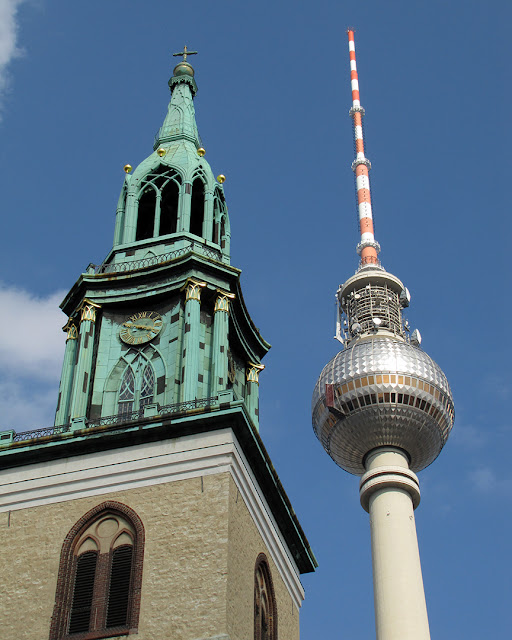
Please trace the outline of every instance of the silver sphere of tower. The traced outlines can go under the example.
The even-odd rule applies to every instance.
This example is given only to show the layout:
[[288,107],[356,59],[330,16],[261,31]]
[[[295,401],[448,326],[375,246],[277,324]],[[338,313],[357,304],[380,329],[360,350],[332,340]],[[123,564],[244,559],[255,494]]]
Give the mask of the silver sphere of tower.
[[418,471],[426,467],[438,456],[446,442],[454,420],[453,398],[447,379],[441,369],[414,341],[407,338],[402,321],[402,308],[409,305],[409,295],[401,281],[381,268],[374,265],[362,268],[341,286],[338,292],[339,305],[346,322],[345,347],[324,368],[315,386],[312,402],[313,428],[326,451],[340,467],[353,474],[362,475],[365,471],[364,461],[367,454],[374,449],[385,446],[398,447],[407,453],[412,471]]

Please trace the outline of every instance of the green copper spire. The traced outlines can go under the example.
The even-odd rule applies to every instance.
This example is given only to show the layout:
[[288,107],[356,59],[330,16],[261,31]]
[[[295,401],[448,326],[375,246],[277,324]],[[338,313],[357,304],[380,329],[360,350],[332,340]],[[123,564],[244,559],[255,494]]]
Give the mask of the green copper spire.
[[116,224],[113,251],[106,260],[112,263],[143,260],[189,247],[206,253],[217,252],[219,261],[229,264],[230,236],[229,222],[222,184],[223,176],[217,181],[206,159],[196,124],[193,99],[197,92],[193,68],[186,57],[197,53],[184,47],[184,51],[172,55],[184,56],[174,69],[169,85],[172,95],[164,121],[156,137],[152,154],[137,166],[132,174],[129,164],[125,169],[127,173],[117,207]]
[[188,55],[198,54],[194,51],[190,52],[185,45],[183,52],[173,54],[173,56],[183,56],[183,60],[177,64],[169,81],[169,87],[172,93],[172,97],[165,120],[156,137],[154,149],[157,149],[159,145],[175,140],[182,139],[190,140],[198,148],[200,144],[199,136],[195,119],[195,113],[193,99],[197,92],[197,87],[194,77],[194,69],[187,60]]

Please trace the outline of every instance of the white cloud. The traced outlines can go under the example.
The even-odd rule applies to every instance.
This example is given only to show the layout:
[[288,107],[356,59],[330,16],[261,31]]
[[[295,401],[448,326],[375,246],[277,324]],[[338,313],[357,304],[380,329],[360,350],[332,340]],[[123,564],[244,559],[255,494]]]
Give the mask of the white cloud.
[[54,420],[58,394],[58,381],[51,384],[39,383],[33,380],[24,380],[8,379],[1,376],[0,381],[0,430],[14,429],[18,433],[28,430],[52,426]]
[[18,432],[35,428],[50,426],[53,422],[58,393],[58,387],[65,343],[65,336],[61,329],[66,319],[58,306],[64,296],[64,292],[57,292],[46,297],[38,297],[21,289],[0,284],[0,429],[8,429],[12,428]]
[[451,438],[453,442],[468,449],[481,449],[487,442],[486,432],[483,428],[470,424],[459,424],[458,421],[451,435]]
[[48,383],[59,379],[65,343],[65,337],[61,329],[67,320],[58,307],[64,296],[64,292],[57,292],[47,297],[37,297],[26,291],[0,284],[0,370],[3,376],[27,379],[33,378]]
[[17,22],[17,13],[19,7],[25,0],[0,0],[0,98],[1,98],[8,84],[8,75],[7,68],[12,59],[20,55],[22,52],[17,44],[18,27]]
[[506,496],[512,496],[512,476],[507,477],[502,475],[498,476],[494,470],[489,467],[481,466],[468,474],[473,487],[480,493],[485,494],[494,494],[501,497]]
[[503,401],[507,400],[512,395],[512,385],[507,375],[488,374],[484,376],[484,387],[486,391],[491,393],[495,396],[498,396]]
[[493,470],[487,467],[480,467],[470,473],[470,478],[473,485],[477,490],[483,493],[487,493],[495,490],[498,484],[498,481],[496,475]]

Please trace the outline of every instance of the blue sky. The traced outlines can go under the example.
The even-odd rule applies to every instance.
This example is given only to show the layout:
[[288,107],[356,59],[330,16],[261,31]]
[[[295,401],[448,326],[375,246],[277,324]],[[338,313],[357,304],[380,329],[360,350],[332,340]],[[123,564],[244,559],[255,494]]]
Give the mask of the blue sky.
[[100,263],[111,246],[116,205],[127,161],[134,166],[148,156],[169,99],[167,83],[175,61],[170,54],[186,45],[201,52],[193,58],[199,90],[195,103],[199,128],[213,171],[227,175],[225,187],[232,227],[232,264],[243,269],[242,282],[246,304],[263,336],[272,344],[261,379],[261,434],[319,561],[318,572],[302,577],[307,594],[302,613],[302,639],[343,637],[358,640],[375,637],[368,516],[358,503],[358,480],[336,467],[317,442],[311,429],[310,398],[317,376],[339,346],[332,338],[335,288],[356,270],[357,221],[351,165],[353,154],[346,27],[354,26],[368,157],[372,160],[371,185],[376,232],[384,267],[403,280],[413,294],[408,321],[422,332],[424,349],[442,366],[453,388],[456,410],[455,429],[439,459],[420,475],[423,496],[416,517],[432,637],[438,640],[504,635],[510,627],[510,545],[512,478],[508,457],[512,432],[509,328],[512,309],[510,290],[510,204],[504,185],[510,181],[510,78],[512,5],[507,1],[339,2],[197,0],[193,3],[156,0],[140,3],[115,0],[74,3],[62,0],[0,0],[0,176],[3,200],[0,263],[0,369],[2,427],[20,430],[52,424],[64,341],[59,301],[90,262]]

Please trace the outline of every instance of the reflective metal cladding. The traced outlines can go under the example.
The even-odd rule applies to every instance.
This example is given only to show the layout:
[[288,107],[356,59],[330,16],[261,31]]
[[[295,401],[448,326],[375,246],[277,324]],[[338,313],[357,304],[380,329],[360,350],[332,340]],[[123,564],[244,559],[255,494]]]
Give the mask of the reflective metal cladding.
[[452,394],[446,377],[440,368],[424,351],[403,340],[384,336],[375,335],[359,339],[337,354],[324,368],[315,386],[312,403],[313,423],[315,433],[326,450],[339,466],[356,475],[364,473],[364,456],[378,446],[397,446],[406,451],[410,459],[410,468],[415,471],[423,469],[439,455],[453,425],[454,413]]

